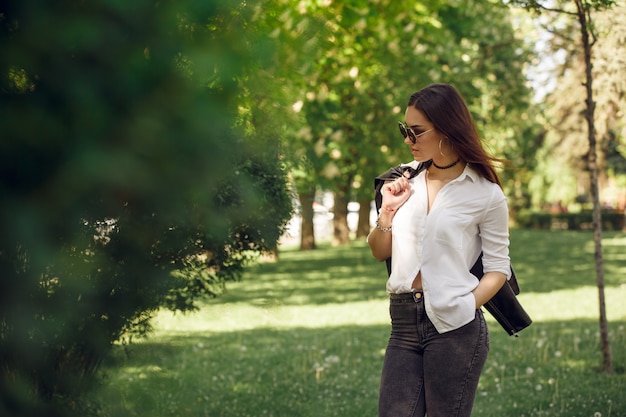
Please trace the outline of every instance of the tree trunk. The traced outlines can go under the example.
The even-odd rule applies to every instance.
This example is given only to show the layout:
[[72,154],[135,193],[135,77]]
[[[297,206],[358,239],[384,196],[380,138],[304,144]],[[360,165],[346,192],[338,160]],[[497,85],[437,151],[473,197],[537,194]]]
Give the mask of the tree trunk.
[[342,190],[335,192],[334,196],[333,237],[333,246],[349,244],[350,242],[350,232],[347,221],[348,209],[348,198],[345,190]]
[[371,202],[368,198],[363,200],[359,201],[360,207],[359,206],[358,221],[356,235],[356,239],[366,238],[371,230],[370,219]]
[[589,8],[582,0],[576,0],[578,18],[580,25],[586,68],[586,77],[585,86],[587,91],[585,116],[588,124],[589,151],[590,189],[593,205],[593,222],[595,253],[596,279],[599,296],[599,322],[604,371],[611,374],[613,370],[605,303],[604,277],[601,236],[602,229],[601,212],[599,197],[597,156],[594,115],[595,111],[595,104],[593,100],[591,51],[592,45],[589,38],[590,30],[588,18]]
[[299,190],[298,197],[300,202],[301,212],[300,248],[300,250],[311,250],[316,249],[313,218],[314,216],[313,203],[315,196],[315,188],[311,190]]

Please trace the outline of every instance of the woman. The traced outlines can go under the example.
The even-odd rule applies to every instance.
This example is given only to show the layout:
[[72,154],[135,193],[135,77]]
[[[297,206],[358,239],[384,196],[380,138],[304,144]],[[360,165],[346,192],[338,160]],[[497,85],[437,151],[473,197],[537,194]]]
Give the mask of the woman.
[[[507,203],[497,174],[493,166],[495,160],[485,152],[466,104],[456,89],[448,84],[433,84],[415,93],[410,98],[400,130],[413,155],[412,168],[425,167],[415,178],[405,174],[381,186],[382,204],[376,226],[368,237],[368,243],[375,258],[381,261],[391,259],[387,291],[390,295],[390,310],[392,329],[385,356],[380,387],[379,416],[400,417],[408,416],[449,417],[470,416],[479,379],[489,348],[489,334],[480,308],[502,287],[510,272]],[[482,250],[484,276],[479,280],[469,272]]]

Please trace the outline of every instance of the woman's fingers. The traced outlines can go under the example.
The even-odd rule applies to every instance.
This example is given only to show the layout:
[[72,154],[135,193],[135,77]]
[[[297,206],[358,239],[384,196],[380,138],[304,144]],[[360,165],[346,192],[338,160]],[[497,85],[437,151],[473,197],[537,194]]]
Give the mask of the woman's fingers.
[[391,182],[386,185],[387,189],[394,195],[397,195],[410,188],[410,185],[408,181],[405,177],[401,177]]
[[390,211],[395,211],[407,200],[410,194],[411,185],[405,177],[402,177],[386,184],[383,188],[383,206],[388,208],[386,209]]

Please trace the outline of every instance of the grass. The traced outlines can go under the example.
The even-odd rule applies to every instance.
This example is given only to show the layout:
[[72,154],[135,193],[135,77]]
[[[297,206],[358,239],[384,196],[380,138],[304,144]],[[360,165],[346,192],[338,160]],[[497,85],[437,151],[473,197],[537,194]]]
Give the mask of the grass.
[[[102,415],[114,417],[146,416],[277,417],[376,416],[378,384],[384,350],[389,333],[388,302],[384,291],[385,267],[372,258],[363,241],[347,247],[325,247],[313,252],[284,249],[278,262],[251,265],[241,283],[232,284],[224,297],[207,302],[196,314],[179,316],[164,311],[157,316],[155,333],[150,338],[125,348],[118,346],[104,368],[106,380],[94,398],[102,407]],[[607,304],[615,374],[602,374],[598,330],[598,306],[591,234],[579,232],[513,231],[511,253],[522,291],[519,299],[536,322],[517,338],[510,338],[490,317],[491,352],[482,377],[473,415],[478,417],[529,416],[606,417],[626,416],[626,350],[626,234],[606,233],[603,239]]]

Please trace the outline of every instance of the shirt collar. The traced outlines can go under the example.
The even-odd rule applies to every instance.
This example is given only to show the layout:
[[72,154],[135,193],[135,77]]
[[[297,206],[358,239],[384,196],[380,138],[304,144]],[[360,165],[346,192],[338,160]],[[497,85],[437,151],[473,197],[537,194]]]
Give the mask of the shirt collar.
[[454,180],[456,181],[460,181],[466,178],[468,178],[473,181],[471,182],[476,182],[479,180],[479,176],[477,172],[472,168],[471,168],[469,164],[466,164],[466,165],[463,172]]

